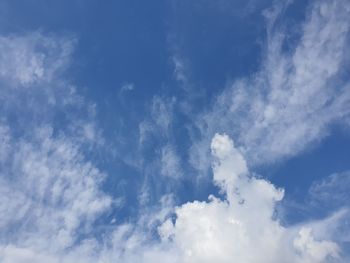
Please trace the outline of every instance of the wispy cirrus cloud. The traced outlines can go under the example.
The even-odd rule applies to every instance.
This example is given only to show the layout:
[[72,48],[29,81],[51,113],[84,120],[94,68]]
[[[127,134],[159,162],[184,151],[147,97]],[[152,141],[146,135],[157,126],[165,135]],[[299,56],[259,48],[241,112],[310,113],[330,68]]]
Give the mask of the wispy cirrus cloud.
[[144,177],[143,188],[141,189],[142,203],[148,202],[151,196],[154,197],[150,199],[158,200],[162,195],[171,193],[175,191],[177,180],[183,176],[182,161],[179,154],[174,136],[174,120],[176,113],[177,102],[175,97],[170,98],[158,96],[154,96],[150,108],[150,115],[143,120],[139,125],[139,141],[138,150],[140,155],[141,165]]
[[61,71],[65,69],[71,54],[72,46],[74,43],[74,39],[65,39],[46,37],[44,37],[38,32],[26,34],[21,36],[15,35],[1,36],[0,41],[1,58],[0,69],[0,74],[2,81],[7,81],[7,86],[13,85],[15,87],[26,87],[41,82],[50,81]]
[[347,118],[349,114],[349,103],[350,95],[348,82],[343,80],[343,74],[349,67],[347,48],[349,43],[350,7],[347,1],[314,1],[305,22],[294,46],[287,48],[285,38],[287,34],[277,19],[283,9],[278,5],[266,13],[267,25],[267,41],[262,65],[257,73],[247,78],[232,82],[215,101],[210,111],[198,117],[197,126],[202,137],[193,144],[191,152],[193,166],[204,170],[208,168],[209,146],[212,135],[217,131],[225,131],[232,135],[239,146],[243,148],[249,162],[257,164],[274,162],[294,155],[304,150],[312,143],[316,143],[326,136],[330,126]]
[[88,239],[94,232],[92,226],[95,220],[112,205],[112,198],[102,192],[99,188],[105,176],[97,167],[86,159],[84,152],[98,141],[98,131],[93,120],[94,105],[86,102],[64,78],[64,71],[68,65],[71,53],[75,40],[53,36],[46,36],[36,32],[22,36],[12,35],[0,37],[0,80],[2,85],[0,129],[1,133],[0,204],[0,233],[0,258],[2,262],[60,262],[62,253],[76,244],[80,239]]
[[309,190],[309,195],[310,201],[316,205],[322,205],[322,207],[328,207],[333,209],[337,209],[348,206],[346,205],[350,197],[350,174],[349,170],[344,172],[332,174],[325,178],[313,182]]

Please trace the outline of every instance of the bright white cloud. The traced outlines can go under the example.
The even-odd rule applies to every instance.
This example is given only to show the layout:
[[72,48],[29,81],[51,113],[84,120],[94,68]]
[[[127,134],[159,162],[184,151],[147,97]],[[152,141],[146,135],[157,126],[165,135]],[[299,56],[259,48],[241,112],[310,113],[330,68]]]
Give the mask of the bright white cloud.
[[339,247],[333,242],[315,239],[310,226],[300,226],[296,228],[287,228],[282,226],[274,214],[276,202],[280,201],[283,197],[283,191],[276,188],[266,180],[256,178],[250,175],[243,157],[239,150],[235,148],[233,143],[227,135],[215,135],[211,145],[213,155],[215,159],[213,167],[214,180],[226,195],[226,200],[221,200],[211,196],[209,202],[193,202],[182,205],[176,209],[176,220],[174,224],[169,218],[159,229],[164,242],[169,242],[173,247],[173,252],[178,258],[173,262],[241,262],[258,263],[289,262],[293,263],[300,262],[325,262],[333,257],[338,258]]

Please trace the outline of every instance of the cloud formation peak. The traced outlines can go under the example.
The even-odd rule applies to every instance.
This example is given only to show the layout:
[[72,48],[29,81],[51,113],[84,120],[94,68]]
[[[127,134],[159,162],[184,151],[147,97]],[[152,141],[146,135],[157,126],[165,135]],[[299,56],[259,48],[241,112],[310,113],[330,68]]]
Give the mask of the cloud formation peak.
[[169,242],[174,248],[174,257],[179,258],[173,262],[221,262],[272,263],[286,262],[295,263],[310,263],[325,262],[330,259],[338,257],[339,248],[335,243],[316,238],[311,227],[302,225],[296,228],[288,228],[281,224],[276,214],[276,203],[283,199],[283,190],[277,188],[269,182],[263,179],[258,179],[250,174],[243,156],[234,146],[233,141],[226,135],[216,134],[212,140],[211,149],[214,160],[213,169],[214,181],[227,196],[222,200],[211,195],[208,202],[191,202],[176,208],[176,219],[174,223],[170,218],[159,229],[164,242]]

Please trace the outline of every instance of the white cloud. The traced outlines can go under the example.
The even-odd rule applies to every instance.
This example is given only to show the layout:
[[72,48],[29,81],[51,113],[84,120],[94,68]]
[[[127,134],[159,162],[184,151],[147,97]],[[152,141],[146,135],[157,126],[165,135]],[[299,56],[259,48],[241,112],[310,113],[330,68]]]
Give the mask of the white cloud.
[[55,74],[67,64],[74,40],[67,41],[66,39],[61,38],[46,37],[38,32],[22,36],[14,35],[0,37],[0,77],[7,80],[8,87],[11,83],[14,85],[26,86],[36,83],[34,82],[50,81]]
[[198,117],[197,127],[201,133],[200,139],[194,142],[191,151],[191,161],[194,167],[204,170],[208,169],[209,149],[211,137],[218,131],[224,131],[230,134],[243,150],[250,164],[257,164],[273,162],[296,154],[308,147],[312,143],[316,143],[327,135],[329,126],[344,119],[349,117],[349,111],[350,91],[348,82],[342,80],[343,73],[349,69],[349,64],[347,50],[349,44],[350,12],[350,5],[348,1],[313,1],[311,9],[302,28],[301,35],[295,46],[286,47],[285,34],[278,25],[281,21],[276,18],[281,10],[267,14],[268,30],[266,48],[260,70],[249,78],[235,81],[227,87],[216,100],[211,111]]
[[[17,218],[21,222],[26,218],[29,222],[18,229],[14,237],[5,237],[10,243],[0,246],[0,257],[3,262],[24,262],[29,259],[38,262],[112,262],[116,260],[120,262],[152,262],[156,261],[177,263],[192,262],[244,262],[271,263],[275,262],[308,263],[326,262],[339,256],[340,248],[333,242],[326,240],[327,235],[323,234],[322,239],[317,238],[319,229],[324,232],[325,226],[319,227],[322,222],[288,228],[281,225],[275,214],[275,204],[283,198],[283,191],[274,187],[270,182],[251,176],[243,156],[227,135],[216,135],[212,142],[214,181],[227,196],[223,201],[210,195],[208,202],[190,202],[175,208],[176,221],[169,219],[160,225],[159,230],[161,241],[152,241],[151,235],[145,231],[168,215],[173,203],[164,200],[163,209],[144,215],[136,225],[123,225],[113,228],[110,235],[106,234],[102,243],[90,237],[78,243],[72,242],[77,236],[76,230],[79,224],[93,218],[109,204],[109,200],[97,191],[94,170],[89,164],[83,164],[74,148],[68,147],[64,140],[56,143],[49,138],[47,131],[43,131],[40,138],[43,142],[39,148],[34,150],[33,146],[23,145],[24,149],[16,151],[21,157],[15,158],[19,167],[28,178],[23,186],[19,184],[20,191],[12,190],[10,198],[2,203],[7,205],[7,212],[14,212],[8,216],[8,222],[12,222],[20,208],[27,207],[27,211]],[[328,222],[334,226],[338,224],[339,218]],[[35,195],[28,200],[28,194]],[[12,189],[7,184],[4,189]],[[49,174],[48,166],[53,171]],[[23,194],[25,198],[18,198]]]
[[317,240],[313,234],[310,225],[306,226],[301,225],[296,228],[289,228],[282,226],[274,214],[276,202],[280,201],[283,197],[283,191],[276,188],[266,180],[254,178],[250,175],[243,156],[234,146],[232,141],[225,135],[215,135],[212,142],[212,152],[215,159],[213,167],[214,180],[226,194],[226,200],[221,200],[212,196],[209,202],[191,202],[176,208],[176,220],[174,224],[169,218],[159,229],[164,242],[168,242],[173,246],[175,258],[174,262],[255,262],[259,263],[288,262],[308,262],[313,263],[326,261],[338,257],[339,247],[333,242],[322,240]]
[[17,124],[16,128],[18,133],[24,132],[28,134],[40,125],[44,126],[49,123],[54,129],[59,126],[61,132],[66,133],[85,144],[104,144],[101,134],[95,122],[96,109],[94,104],[89,102],[78,94],[76,87],[65,79],[65,75],[69,66],[72,53],[76,41],[74,38],[44,35],[39,32],[34,32],[21,35],[0,36],[0,81],[1,85],[0,94],[0,107],[3,121]]
[[[12,35],[0,37],[0,79],[2,86],[1,90],[0,157],[0,262],[63,262],[60,258],[77,243],[84,242],[92,237],[94,233],[93,224],[98,217],[112,206],[112,199],[99,189],[105,175],[85,158],[82,148],[92,147],[98,136],[98,131],[93,120],[95,108],[77,95],[74,88],[65,80],[62,74],[67,65],[71,51],[72,43],[71,39],[44,36],[38,32],[21,36]],[[60,115],[63,126],[58,127],[56,114]],[[85,246],[79,244],[79,250]]]

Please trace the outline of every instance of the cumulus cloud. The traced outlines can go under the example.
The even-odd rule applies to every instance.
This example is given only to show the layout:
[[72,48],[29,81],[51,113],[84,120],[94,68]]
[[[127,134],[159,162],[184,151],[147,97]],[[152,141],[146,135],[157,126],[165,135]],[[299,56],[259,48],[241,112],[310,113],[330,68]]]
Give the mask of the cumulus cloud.
[[213,138],[211,146],[213,156],[215,160],[213,165],[214,181],[227,196],[222,200],[210,195],[208,202],[191,202],[176,208],[176,219],[174,223],[170,218],[159,229],[164,242],[169,242],[173,247],[178,258],[175,262],[255,262],[259,263],[288,262],[325,262],[339,256],[339,248],[335,243],[325,240],[318,240],[313,233],[313,229],[308,226],[300,226],[296,228],[288,228],[281,225],[275,212],[275,204],[283,198],[283,190],[277,188],[268,181],[251,176],[244,158],[240,152],[235,148],[232,140],[226,135],[217,135]]
[[[208,169],[209,148],[211,137],[218,131],[228,132],[242,149],[251,164],[271,163],[294,155],[305,149],[312,143],[316,143],[327,135],[329,127],[336,122],[340,122],[349,116],[349,103],[350,95],[348,82],[343,80],[343,73],[349,69],[347,48],[349,44],[350,12],[350,6],[348,1],[311,1],[312,5],[300,32],[300,36],[291,36],[279,25],[280,21],[281,9],[280,5],[266,12],[267,28],[267,41],[261,69],[253,76],[232,82],[215,101],[212,110],[198,117],[197,127],[201,135],[194,143],[191,150],[191,161],[194,167],[204,170]],[[286,45],[286,36],[295,38],[295,45]]]
[[[24,262],[30,260],[37,262],[123,262],[152,262],[156,261],[177,263],[188,262],[244,262],[271,263],[275,262],[308,263],[327,262],[339,258],[340,249],[336,243],[317,237],[317,227],[313,228],[311,224],[288,228],[281,225],[275,213],[275,204],[283,198],[283,190],[277,188],[267,181],[253,177],[250,173],[243,155],[235,148],[232,140],[226,135],[215,135],[212,143],[214,181],[226,196],[223,200],[210,195],[208,202],[192,201],[175,208],[174,217],[162,221],[169,216],[172,204],[164,200],[160,209],[149,215],[145,214],[136,224],[126,224],[112,228],[110,233],[105,235],[102,243],[90,236],[83,238],[85,231],[77,233],[83,223],[88,225],[98,214],[109,206],[110,200],[97,190],[99,174],[95,168],[79,159],[79,155],[64,141],[53,142],[48,131],[41,131],[39,139],[43,141],[42,146],[20,145],[26,149],[14,151],[21,157],[14,158],[18,168],[24,176],[20,185],[2,184],[0,196],[9,198],[2,201],[2,212],[1,227],[2,231],[11,227],[18,227],[15,235],[3,234],[1,239],[0,256],[3,262]],[[160,224],[156,222],[162,222],[158,228],[160,240],[154,240],[146,230]],[[76,242],[78,235],[83,241]]]

